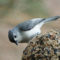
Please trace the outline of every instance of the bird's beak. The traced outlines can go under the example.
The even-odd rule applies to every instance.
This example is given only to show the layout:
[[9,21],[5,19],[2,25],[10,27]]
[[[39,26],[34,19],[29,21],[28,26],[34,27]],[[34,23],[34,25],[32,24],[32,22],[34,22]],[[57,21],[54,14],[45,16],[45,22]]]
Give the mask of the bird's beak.
[[18,45],[18,41],[15,41],[15,44]]

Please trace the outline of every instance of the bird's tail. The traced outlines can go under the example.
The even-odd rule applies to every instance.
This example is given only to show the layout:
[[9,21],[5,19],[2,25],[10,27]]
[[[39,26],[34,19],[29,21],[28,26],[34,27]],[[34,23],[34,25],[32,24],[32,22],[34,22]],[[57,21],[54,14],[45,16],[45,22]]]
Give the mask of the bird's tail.
[[60,16],[55,16],[53,17],[47,18],[42,21],[45,23],[51,21],[52,21],[56,20],[60,18]]

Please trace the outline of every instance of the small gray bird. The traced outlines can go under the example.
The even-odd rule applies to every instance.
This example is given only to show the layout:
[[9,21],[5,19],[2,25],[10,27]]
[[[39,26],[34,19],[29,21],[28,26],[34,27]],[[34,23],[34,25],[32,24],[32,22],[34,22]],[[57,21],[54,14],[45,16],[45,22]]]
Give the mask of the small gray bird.
[[55,17],[45,18],[35,18],[24,22],[19,24],[11,30],[9,30],[8,34],[9,40],[17,45],[19,44],[17,43],[23,42],[27,42],[35,36],[41,33],[41,30],[40,30],[43,24],[45,24],[47,22],[53,21],[58,19],[59,17],[60,19],[60,16],[53,16]]

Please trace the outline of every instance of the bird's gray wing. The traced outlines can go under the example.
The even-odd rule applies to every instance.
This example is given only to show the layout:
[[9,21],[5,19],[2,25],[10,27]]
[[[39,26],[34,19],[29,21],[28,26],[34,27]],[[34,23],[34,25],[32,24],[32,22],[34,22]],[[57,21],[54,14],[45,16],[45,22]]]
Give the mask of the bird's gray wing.
[[17,27],[22,31],[26,31],[31,30],[34,26],[35,28],[35,24],[36,25],[45,19],[41,18],[37,18],[35,19],[29,20],[19,24]]
[[[59,17],[60,19],[60,16],[53,16],[55,17],[45,18],[38,18],[30,20],[29,20],[18,25],[18,28],[22,31],[26,31],[30,30],[38,24],[41,23],[40,25],[41,25],[40,29],[42,26],[42,25],[46,23],[47,22],[53,21],[58,19]],[[43,24],[42,23],[43,21]]]

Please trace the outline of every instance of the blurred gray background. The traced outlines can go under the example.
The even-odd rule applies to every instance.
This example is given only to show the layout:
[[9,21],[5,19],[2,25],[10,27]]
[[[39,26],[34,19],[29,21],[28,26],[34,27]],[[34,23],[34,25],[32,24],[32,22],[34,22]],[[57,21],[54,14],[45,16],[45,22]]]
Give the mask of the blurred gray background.
[[[21,43],[17,46],[14,44],[10,42],[9,43],[8,34],[8,30],[11,29],[18,24],[26,20],[32,19],[33,18],[37,18],[42,17],[40,18],[45,18],[53,16],[60,15],[60,0],[0,0],[0,60],[21,60],[22,53],[24,49],[27,45],[26,43]],[[57,21],[45,24],[42,28],[42,33],[44,33],[51,30],[52,29],[59,31],[60,31],[60,19]]]

